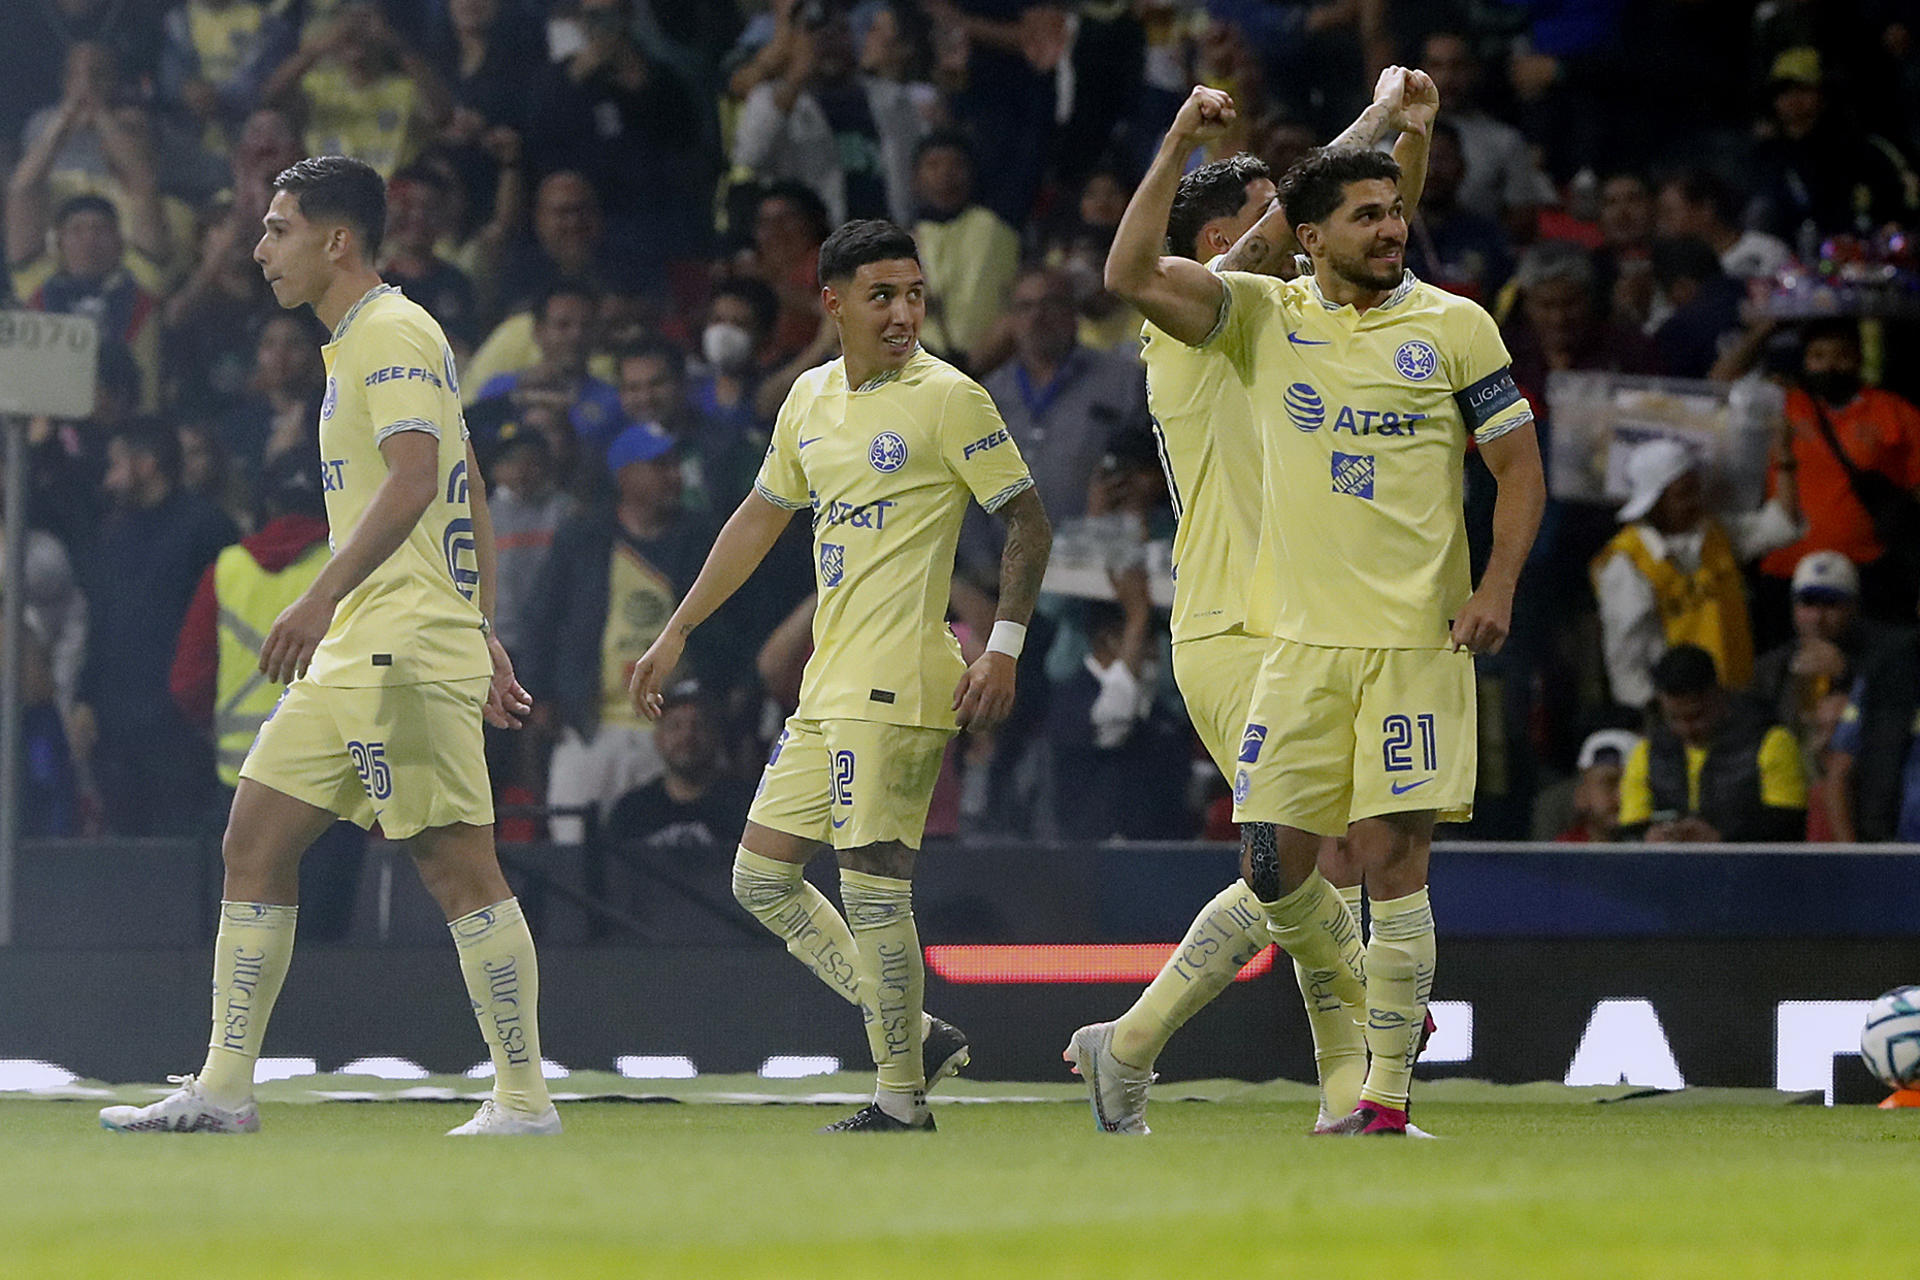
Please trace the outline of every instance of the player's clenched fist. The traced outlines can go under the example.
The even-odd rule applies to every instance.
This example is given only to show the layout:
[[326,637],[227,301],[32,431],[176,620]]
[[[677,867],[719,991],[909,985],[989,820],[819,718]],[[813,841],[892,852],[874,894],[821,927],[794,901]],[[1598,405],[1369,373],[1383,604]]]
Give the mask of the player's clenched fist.
[[971,664],[956,689],[953,704],[960,729],[976,732],[987,732],[1005,721],[1013,706],[1016,684],[1016,659],[1006,654],[989,650]]
[[1223,91],[1196,85],[1177,114],[1171,132],[1197,142],[1205,142],[1222,135],[1237,116],[1231,96]]
[[661,634],[634,666],[629,681],[629,689],[635,711],[650,720],[657,720],[662,713],[662,685],[679,663],[684,649],[684,639],[670,630]]

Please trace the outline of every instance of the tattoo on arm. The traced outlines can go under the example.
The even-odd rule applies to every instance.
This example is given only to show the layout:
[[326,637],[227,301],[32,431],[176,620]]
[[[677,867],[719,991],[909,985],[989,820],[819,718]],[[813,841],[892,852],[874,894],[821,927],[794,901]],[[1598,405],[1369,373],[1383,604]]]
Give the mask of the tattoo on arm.
[[1030,619],[1046,569],[1052,541],[1052,529],[1036,490],[1029,488],[1007,501],[997,513],[1005,525],[1006,537],[1002,554],[998,617],[1024,624]]
[[1265,236],[1250,233],[1232,246],[1219,264],[1221,270],[1257,272],[1270,256],[1273,246]]

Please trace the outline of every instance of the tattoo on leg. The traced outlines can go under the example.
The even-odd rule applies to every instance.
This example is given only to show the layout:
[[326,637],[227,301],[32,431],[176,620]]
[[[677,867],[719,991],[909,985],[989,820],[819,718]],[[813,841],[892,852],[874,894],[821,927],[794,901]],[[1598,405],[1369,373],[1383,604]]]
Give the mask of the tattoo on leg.
[[1261,902],[1276,902],[1282,896],[1276,827],[1270,823],[1251,822],[1243,824],[1243,847],[1247,869],[1247,883]]
[[838,857],[841,866],[861,873],[903,880],[911,880],[915,859],[915,851],[898,842],[881,842],[858,848],[840,851]]

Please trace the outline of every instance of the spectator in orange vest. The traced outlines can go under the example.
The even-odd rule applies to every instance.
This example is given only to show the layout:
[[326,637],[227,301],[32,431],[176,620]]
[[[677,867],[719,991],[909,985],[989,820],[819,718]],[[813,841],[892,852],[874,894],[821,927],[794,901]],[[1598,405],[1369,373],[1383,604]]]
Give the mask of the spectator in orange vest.
[[1914,591],[1875,534],[1873,524],[1819,421],[1823,413],[1834,438],[1856,469],[1882,474],[1909,491],[1920,491],[1920,408],[1896,394],[1863,384],[1861,347],[1857,321],[1832,319],[1809,327],[1802,356],[1800,384],[1788,392],[1787,413],[1806,531],[1801,539],[1768,555],[1761,563],[1761,573],[1784,584],[1804,556],[1817,550],[1839,551],[1860,568],[1860,605],[1866,616],[1901,623],[1911,619]]

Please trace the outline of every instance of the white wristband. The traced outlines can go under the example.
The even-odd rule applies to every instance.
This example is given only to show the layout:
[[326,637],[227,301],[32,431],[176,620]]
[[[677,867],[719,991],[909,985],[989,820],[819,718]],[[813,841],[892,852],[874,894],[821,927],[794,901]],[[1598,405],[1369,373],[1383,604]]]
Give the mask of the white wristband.
[[986,652],[1001,653],[1017,660],[1022,653],[1027,632],[1026,625],[1002,619],[995,621],[986,648]]

